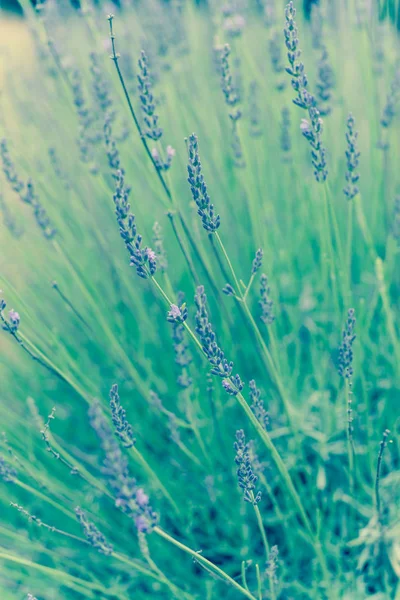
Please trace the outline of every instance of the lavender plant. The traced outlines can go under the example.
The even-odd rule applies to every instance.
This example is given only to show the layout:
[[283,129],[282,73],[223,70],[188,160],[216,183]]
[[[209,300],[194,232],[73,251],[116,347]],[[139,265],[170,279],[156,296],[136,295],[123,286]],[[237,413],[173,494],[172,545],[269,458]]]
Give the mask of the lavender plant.
[[[300,1],[283,6],[278,0],[186,2],[157,0],[112,3],[116,14],[105,18],[110,3],[81,1],[79,11],[68,2],[20,2],[24,15],[17,20],[1,12],[0,206],[0,289],[0,357],[0,594],[1,600],[69,598],[192,600],[221,598],[258,600],[398,598],[399,329],[398,88],[398,30],[375,3],[321,1],[309,20]],[[282,78],[285,48],[295,106]],[[394,1],[388,3],[388,17],[396,14]],[[299,107],[305,118],[295,128]]]

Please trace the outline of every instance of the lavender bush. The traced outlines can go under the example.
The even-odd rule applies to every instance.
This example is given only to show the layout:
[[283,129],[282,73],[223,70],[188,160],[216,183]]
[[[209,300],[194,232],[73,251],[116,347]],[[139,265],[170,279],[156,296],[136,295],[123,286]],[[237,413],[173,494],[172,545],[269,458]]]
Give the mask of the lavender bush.
[[258,0],[198,3],[193,0],[96,2],[81,0],[79,9],[62,0],[22,1],[23,17],[18,25],[30,48],[21,55],[19,40],[1,41],[0,174],[1,259],[0,278],[0,418],[0,596],[2,600],[109,599],[249,600],[399,599],[400,590],[399,497],[400,295],[399,62],[396,3],[321,1],[305,19],[300,1]]

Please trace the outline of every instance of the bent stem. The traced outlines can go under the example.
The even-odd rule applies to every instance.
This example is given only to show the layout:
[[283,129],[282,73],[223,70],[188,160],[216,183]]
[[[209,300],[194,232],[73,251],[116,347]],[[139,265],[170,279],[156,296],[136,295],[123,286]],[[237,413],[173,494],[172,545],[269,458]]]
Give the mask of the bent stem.
[[251,600],[256,600],[256,598],[247,590],[239,584],[224,571],[203,556],[200,552],[192,550],[192,549],[178,541],[163,530],[157,526],[152,531],[178,548],[195,559],[199,563],[207,570],[220,578],[229,585],[238,591],[242,595]]

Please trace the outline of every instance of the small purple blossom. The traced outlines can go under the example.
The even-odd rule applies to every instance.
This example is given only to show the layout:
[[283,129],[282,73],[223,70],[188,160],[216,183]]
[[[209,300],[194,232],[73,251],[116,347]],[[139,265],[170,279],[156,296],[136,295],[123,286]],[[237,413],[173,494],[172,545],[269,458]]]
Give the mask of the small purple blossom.
[[9,312],[9,319],[11,323],[11,324],[15,329],[15,331],[18,327],[20,323],[20,316],[18,312],[13,309],[12,308]]
[[166,153],[167,155],[166,160],[163,160],[157,148],[152,148],[151,152],[155,165],[159,171],[168,171],[171,166],[173,157],[175,156],[176,152],[172,146],[168,145],[166,149]]
[[173,322],[182,323],[187,320],[188,313],[185,302],[183,303],[180,308],[179,306],[175,304],[171,304],[170,309],[167,315],[167,319],[169,322]]
[[176,150],[170,145],[168,145],[166,151],[167,152],[167,156],[172,158],[173,157],[176,155]]
[[307,134],[310,130],[311,129],[308,120],[303,118],[301,121],[300,128],[303,135],[307,135]]
[[149,496],[146,494],[142,488],[138,488],[136,492],[136,500],[139,506],[142,507],[148,504],[149,500]]
[[175,319],[180,317],[181,316],[181,312],[178,306],[174,304],[172,304],[169,313],[170,316],[175,320]]
[[142,515],[140,515],[135,518],[135,524],[137,528],[138,532],[144,533],[148,531],[149,529],[149,525],[148,520]]
[[156,261],[156,253],[150,248],[146,248],[146,254],[149,261]]

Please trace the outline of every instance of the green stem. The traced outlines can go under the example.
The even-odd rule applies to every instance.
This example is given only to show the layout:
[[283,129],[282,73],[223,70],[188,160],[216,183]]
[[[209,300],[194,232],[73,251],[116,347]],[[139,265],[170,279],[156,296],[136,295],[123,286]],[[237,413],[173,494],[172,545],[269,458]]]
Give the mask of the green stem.
[[130,375],[137,386],[143,398],[146,398],[147,393],[147,389],[142,380],[138,372],[130,360],[125,351],[116,339],[111,329],[107,320],[103,316],[91,294],[83,283],[79,275],[71,261],[57,241],[53,239],[53,244],[56,251],[63,259],[69,271],[73,277],[82,293],[82,294],[90,306],[93,313],[110,343],[118,353],[127,371]]
[[110,29],[110,37],[112,45],[112,54],[111,58],[114,63],[124,95],[128,105],[129,111],[133,120],[144,148],[157,174],[157,176],[170,202],[172,203],[172,197],[169,189],[164,179],[160,170],[157,166],[147,143],[145,136],[142,131],[131,101],[129,93],[126,87],[124,79],[118,62],[119,56],[115,50],[115,38],[112,24],[113,18],[112,14],[108,17]]
[[47,567],[34,562],[28,559],[13,555],[9,553],[2,548],[0,548],[0,558],[29,568],[33,568],[45,574],[53,577],[60,581],[65,585],[73,589],[80,591],[80,593],[84,593],[82,588],[87,588],[90,590],[95,590],[107,596],[115,597],[115,594],[109,592],[102,585],[92,582],[84,580],[54,568]]
[[22,341],[33,349],[33,351],[37,356],[36,358],[30,353],[31,356],[41,364],[46,367],[55,374],[66,383],[81,397],[87,402],[89,402],[89,398],[85,391],[66,374],[62,371],[46,356],[36,347],[34,343],[29,340],[18,330],[18,334]]
[[158,535],[194,558],[198,562],[214,574],[218,576],[238,592],[251,600],[256,600],[252,594],[233,579],[225,572],[213,563],[207,559],[199,552],[194,551],[174,538],[157,526],[152,530]]
[[[266,564],[269,561],[270,549],[265,530],[261,514],[259,509],[258,504],[253,504],[256,515],[258,525],[261,535],[264,547]],[[275,586],[272,573],[269,577],[269,584],[271,595],[272,600],[276,600]],[[254,499],[253,491],[251,493]]]
[[[291,497],[293,503],[308,533],[319,561],[325,578],[327,576],[327,570],[325,558],[317,541],[310,521],[306,513],[286,466],[274,445],[268,433],[263,427],[254,414],[242,394],[239,391],[235,396],[247,416],[261,438],[264,444],[269,451],[281,477],[285,483]],[[202,345],[186,321],[183,324],[186,330],[200,351],[204,355]],[[170,307],[171,301],[153,276],[151,279],[163,298]]]
[[258,505],[254,503],[254,495],[252,491],[251,494],[253,498],[253,506],[256,516],[258,525],[262,539],[264,548],[266,561],[268,561],[269,557],[270,549],[266,534],[261,515]]
[[223,243],[217,231],[215,235],[219,245],[228,265],[230,271],[238,293],[247,318],[252,328],[265,357],[264,363],[267,369],[272,375],[282,400],[288,420],[290,426],[292,431],[296,432],[292,419],[292,408],[284,386],[267,346],[261,333],[251,313],[242,293],[241,287],[232,264],[227,253]]
[[262,584],[259,566],[257,563],[255,566],[256,572],[257,586],[258,600],[262,600]]
[[347,243],[346,262],[348,283],[348,287],[349,295],[347,305],[351,305],[352,285],[352,243],[353,235],[353,215],[354,209],[352,200],[350,200],[348,206],[347,231]]
[[375,270],[378,282],[378,287],[386,317],[388,331],[392,344],[396,360],[398,366],[400,363],[400,348],[399,339],[397,333],[392,309],[391,309],[389,297],[384,275],[384,267],[383,262],[380,258],[376,258],[375,263]]
[[[115,47],[115,38],[112,25],[113,15],[109,15],[110,35],[112,46],[112,58],[117,72],[130,113],[146,153],[150,160],[169,202],[175,209],[185,234],[189,241],[196,255],[200,261],[212,286],[214,285],[207,268],[203,261],[200,251],[191,235],[185,219],[175,202],[172,193],[163,176],[161,171],[158,167],[150,150],[145,136],[143,133],[134,109],[118,62],[119,56],[116,52]],[[195,281],[197,280],[192,261],[185,250],[184,255],[186,261]],[[182,251],[184,247],[180,244]],[[176,228],[174,230],[176,236]],[[213,293],[216,293],[215,288]]]
[[331,283],[333,297],[336,303],[337,313],[341,315],[340,304],[340,298],[337,283],[337,273],[335,261],[335,255],[332,238],[332,233],[329,213],[330,209],[327,189],[325,185],[322,186],[323,192],[324,213],[325,221],[325,229],[327,237],[327,242],[329,259],[330,267],[328,271],[329,273],[329,279],[328,284]]
[[383,454],[387,444],[387,438],[391,432],[387,429],[383,432],[383,437],[380,443],[380,448],[378,456],[376,472],[375,485],[375,495],[376,509],[378,517],[379,523],[381,520],[381,510],[380,487],[380,479],[382,462]]
[[172,211],[168,211],[167,215],[170,221],[172,228],[180,249],[188,266],[192,278],[196,285],[200,284],[199,283],[199,279],[192,261],[190,256],[178,231],[174,219],[174,215]]
[[350,388],[351,384],[347,377],[345,380],[345,389],[346,407],[347,421],[346,425],[347,445],[348,454],[349,472],[349,476],[350,496],[352,496],[354,492],[354,479],[355,475],[354,474],[355,452],[352,431],[353,430],[352,423],[353,418],[352,415],[352,405],[351,396],[352,392]]

